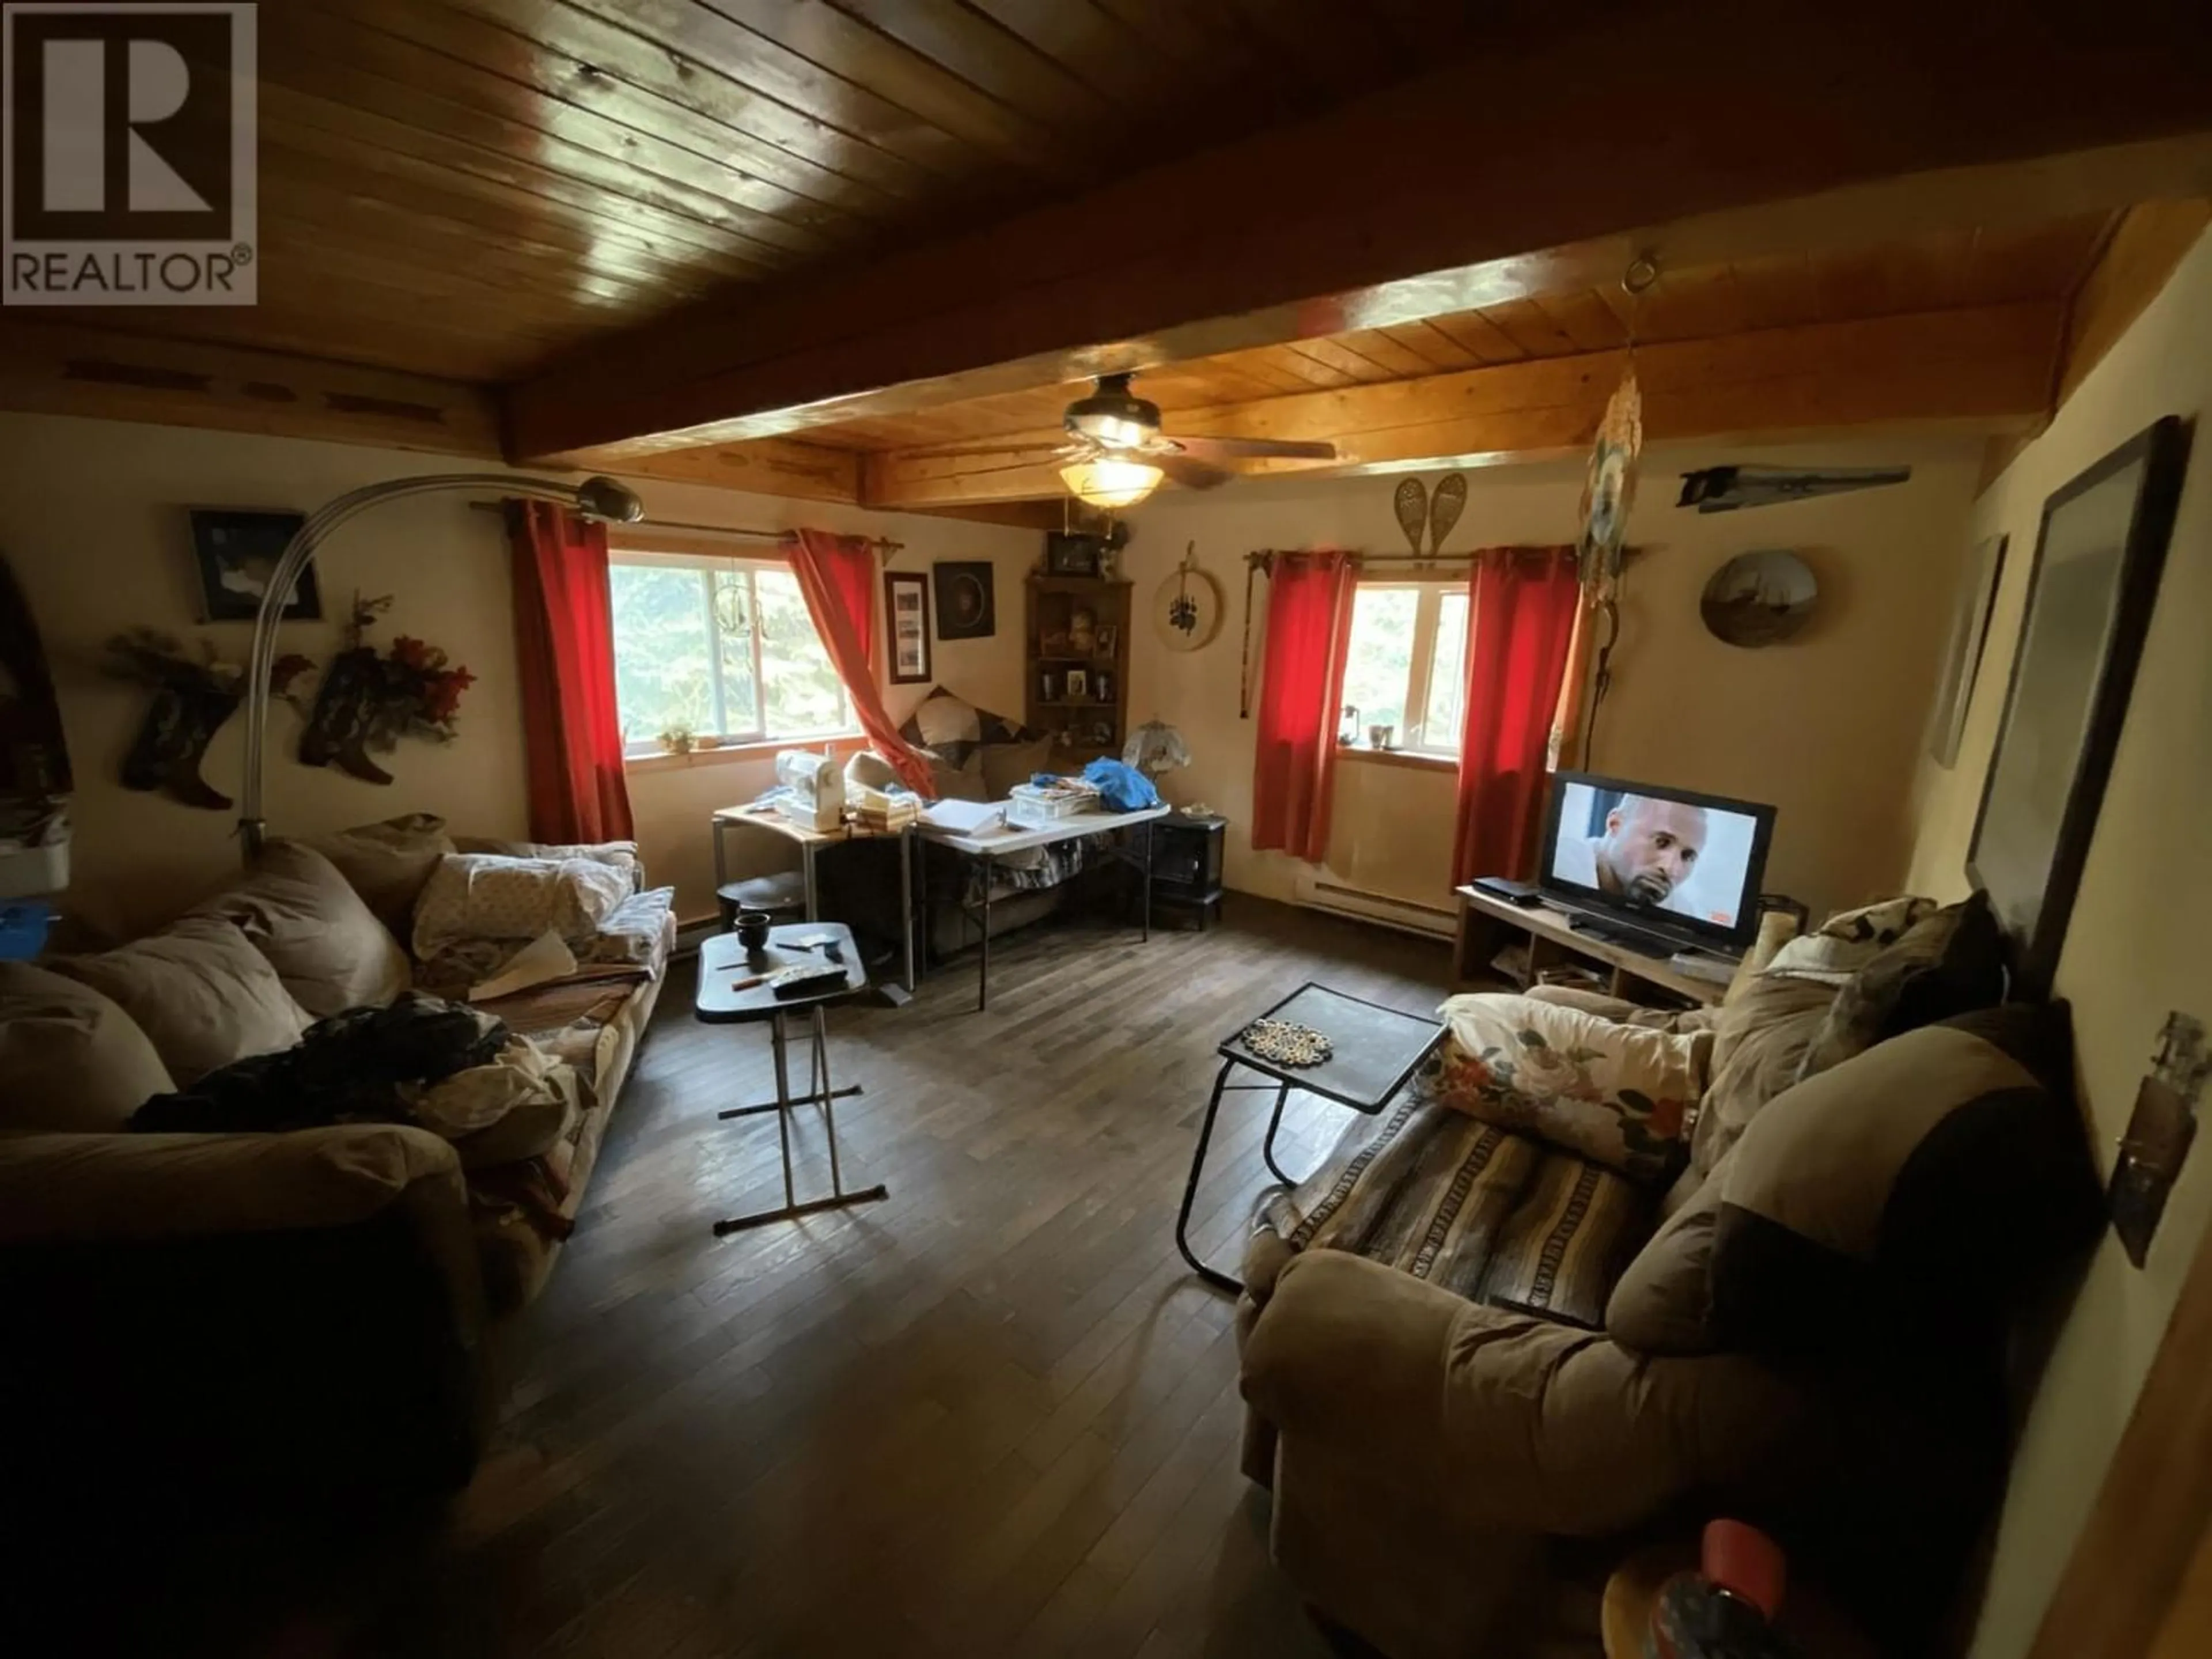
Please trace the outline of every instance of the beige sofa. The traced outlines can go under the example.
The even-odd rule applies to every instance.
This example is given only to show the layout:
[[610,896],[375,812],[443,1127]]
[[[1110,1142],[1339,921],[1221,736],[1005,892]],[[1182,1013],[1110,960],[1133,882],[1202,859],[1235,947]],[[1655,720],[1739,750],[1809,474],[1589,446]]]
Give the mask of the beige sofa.
[[[1634,1179],[1547,1141],[1577,1100],[1514,1097],[1520,1117],[1448,1092],[1456,1037],[1391,1114],[1355,1121],[1313,1178],[1265,1200],[1247,1250],[1241,1322],[1248,1475],[1273,1490],[1272,1549],[1315,1609],[1395,1659],[1508,1653],[1577,1632],[1568,1617],[1627,1545],[1730,1513],[1768,1527],[1895,1651],[1913,1651],[1943,1618],[2001,1480],[2005,1449],[1998,1351],[2015,1301],[2094,1227],[2096,1193],[2070,1085],[2063,1009],[1957,1012],[1993,1000],[1988,967],[1965,968],[1957,945],[1934,968],[1928,944],[1960,915],[1918,907],[1910,924],[1838,949],[1857,969],[1819,978],[1765,974],[1754,960],[1719,1011],[1670,1017],[1571,992],[1538,993],[1537,1001],[1597,1015],[1585,1058],[1658,1033],[1705,1084],[1673,1185]],[[1503,998],[1485,1016],[1529,1006]]]
[[[159,933],[105,952],[42,963],[0,964],[0,1295],[19,1340],[0,1379],[5,1478],[101,1529],[127,1512],[131,1530],[206,1527],[224,1509],[264,1517],[313,1498],[339,1508],[448,1489],[467,1477],[488,1413],[484,1337],[542,1285],[574,1218],[663,979],[675,932],[664,900],[639,895],[640,968],[621,979],[554,985],[483,1006],[572,1067],[538,1107],[455,1139],[401,1123],[356,1123],[268,1133],[136,1133],[124,1125],[140,1104],[246,1054],[289,1048],[312,1019],[398,995],[416,974],[402,945],[416,895],[456,845],[436,819],[416,817],[304,844],[286,844]],[[636,888],[634,847],[562,850],[618,863]]]

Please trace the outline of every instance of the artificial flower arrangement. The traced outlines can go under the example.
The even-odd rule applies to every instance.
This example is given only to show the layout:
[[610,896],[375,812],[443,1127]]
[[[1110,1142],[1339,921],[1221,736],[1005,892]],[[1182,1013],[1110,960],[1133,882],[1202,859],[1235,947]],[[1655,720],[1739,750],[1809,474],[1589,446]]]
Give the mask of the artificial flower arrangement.
[[446,651],[412,636],[398,635],[381,652],[366,639],[368,628],[393,603],[390,595],[366,599],[356,594],[346,628],[346,646],[333,658],[308,708],[299,758],[309,765],[331,765],[372,783],[390,784],[393,776],[369,758],[368,751],[389,752],[404,735],[450,743],[456,736],[460,696],[476,680],[465,665],[453,665]]

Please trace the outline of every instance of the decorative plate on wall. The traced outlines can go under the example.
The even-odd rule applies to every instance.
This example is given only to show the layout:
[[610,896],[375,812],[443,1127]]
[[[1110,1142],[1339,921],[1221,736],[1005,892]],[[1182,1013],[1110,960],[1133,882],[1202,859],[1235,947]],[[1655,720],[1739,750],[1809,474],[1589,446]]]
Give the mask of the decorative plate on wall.
[[1198,650],[1212,641],[1220,629],[1223,609],[1221,592],[1214,577],[1197,566],[1193,543],[1181,564],[1162,583],[1155,594],[1152,610],[1160,636],[1170,649],[1185,652]]
[[1700,601],[1701,616],[1711,632],[1727,643],[1751,649],[1778,643],[1797,634],[1810,618],[1818,603],[1818,581],[1810,568],[1796,553],[1775,550],[1743,553],[1726,562],[1708,581]]

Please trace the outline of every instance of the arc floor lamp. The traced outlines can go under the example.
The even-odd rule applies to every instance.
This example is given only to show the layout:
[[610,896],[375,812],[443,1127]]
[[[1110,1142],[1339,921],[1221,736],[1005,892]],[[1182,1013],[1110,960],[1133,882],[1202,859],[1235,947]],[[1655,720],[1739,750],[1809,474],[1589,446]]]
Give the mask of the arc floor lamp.
[[518,475],[452,473],[389,480],[364,487],[339,496],[310,515],[286,546],[270,577],[257,616],[246,695],[246,726],[239,830],[245,856],[250,860],[260,852],[265,839],[263,795],[270,678],[274,666],[278,625],[295,585],[324,540],[347,520],[382,502],[408,496],[458,490],[495,490],[503,495],[550,500],[594,519],[619,523],[638,522],[645,514],[637,495],[616,480],[595,475],[576,483]]

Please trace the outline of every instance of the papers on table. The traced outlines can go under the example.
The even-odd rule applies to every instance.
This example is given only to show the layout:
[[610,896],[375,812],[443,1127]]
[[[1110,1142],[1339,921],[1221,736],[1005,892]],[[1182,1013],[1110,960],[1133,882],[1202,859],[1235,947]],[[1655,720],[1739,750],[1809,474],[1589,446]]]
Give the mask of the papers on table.
[[946,799],[932,803],[921,811],[923,823],[957,835],[978,835],[1005,828],[1005,804]]

